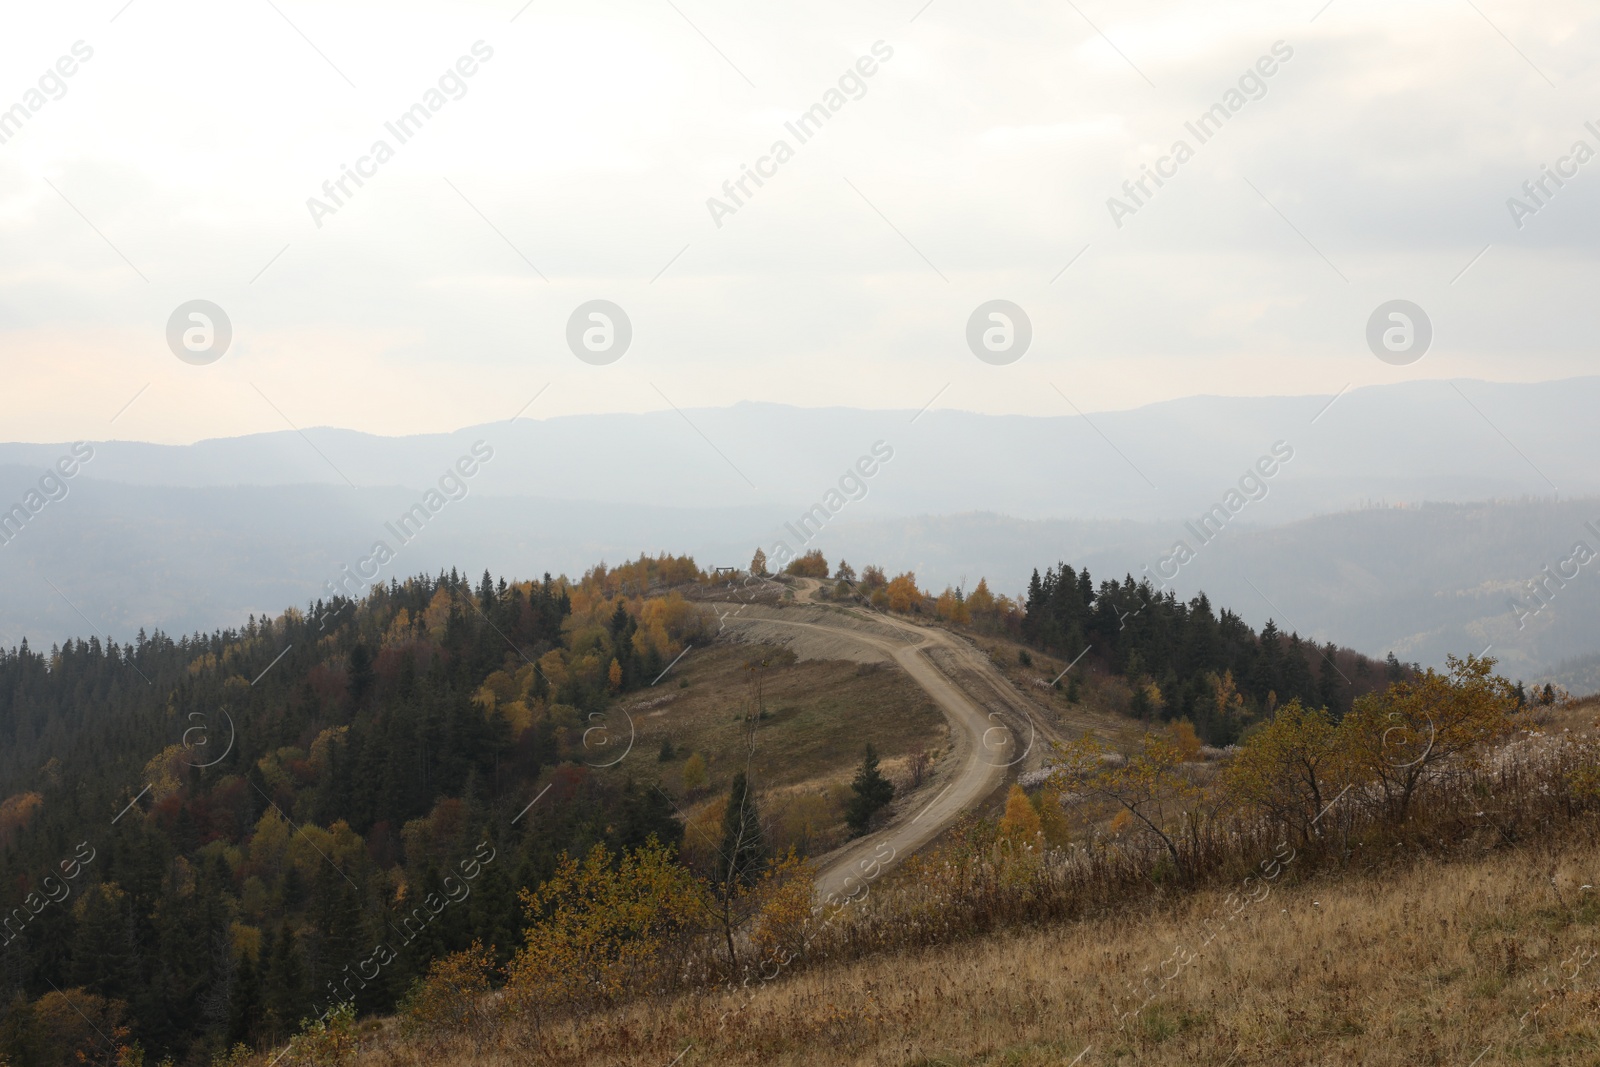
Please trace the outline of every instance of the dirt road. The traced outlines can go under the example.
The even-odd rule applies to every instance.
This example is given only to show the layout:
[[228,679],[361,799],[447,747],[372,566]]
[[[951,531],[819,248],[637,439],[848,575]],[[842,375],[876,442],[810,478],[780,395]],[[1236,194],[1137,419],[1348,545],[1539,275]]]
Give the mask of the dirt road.
[[779,644],[793,648],[802,658],[844,658],[893,661],[937,703],[949,722],[953,759],[944,765],[929,788],[899,811],[888,825],[821,858],[816,884],[819,899],[850,897],[892,865],[927,844],[966,811],[978,805],[1004,781],[1008,769],[1036,761],[1044,744],[1038,717],[980,650],[950,633],[877,613],[814,604],[817,581],[802,579],[797,582],[795,605],[778,608],[751,604],[722,616],[723,635],[734,640]]

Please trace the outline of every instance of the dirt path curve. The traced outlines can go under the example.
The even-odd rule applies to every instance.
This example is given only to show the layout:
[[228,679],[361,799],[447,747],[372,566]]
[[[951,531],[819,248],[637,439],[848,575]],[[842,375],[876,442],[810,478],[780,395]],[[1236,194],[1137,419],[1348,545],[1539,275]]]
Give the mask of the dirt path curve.
[[949,720],[954,769],[936,776],[932,800],[921,797],[886,826],[820,858],[816,889],[820,900],[849,898],[889,867],[929,843],[964,812],[983,802],[1005,779],[1008,769],[1031,757],[1039,746],[1038,717],[978,648],[948,632],[873,613],[815,605],[816,579],[799,579],[796,584],[796,606],[781,608],[754,607],[723,618],[723,629],[732,639],[804,645],[819,639],[838,654],[851,649],[863,658],[892,660],[928,693]]

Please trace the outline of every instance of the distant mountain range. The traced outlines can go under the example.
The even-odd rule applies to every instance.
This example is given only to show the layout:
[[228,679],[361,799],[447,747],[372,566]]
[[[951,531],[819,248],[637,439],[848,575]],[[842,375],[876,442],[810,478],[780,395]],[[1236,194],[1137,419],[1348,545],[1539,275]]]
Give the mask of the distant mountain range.
[[[224,626],[326,595],[328,586],[453,567],[527,576],[662,550],[693,552],[705,565],[745,565],[758,542],[908,568],[933,587],[987,575],[997,590],[1017,592],[1033,567],[1066,560],[1102,576],[1165,577],[1181,596],[1204,588],[1218,605],[1364,651],[1438,663],[1446,651],[1477,652],[1492,643],[1508,669],[1530,678],[1600,650],[1600,588],[1586,566],[1519,629],[1511,602],[1542,569],[1568,558],[1587,521],[1600,522],[1596,465],[1600,376],[1532,385],[1433,381],[1358,389],[1336,397],[1190,398],[1127,411],[1054,418],[741,404],[729,408],[517,420],[440,434],[388,438],[328,428],[172,445],[98,441],[51,501],[39,482],[71,451],[71,444],[0,444],[0,510],[47,500],[0,548],[0,643],[43,643],[96,630],[127,639],[140,627],[182,631]],[[379,541],[394,558],[375,561]],[[1173,556],[1181,540],[1193,558]]]

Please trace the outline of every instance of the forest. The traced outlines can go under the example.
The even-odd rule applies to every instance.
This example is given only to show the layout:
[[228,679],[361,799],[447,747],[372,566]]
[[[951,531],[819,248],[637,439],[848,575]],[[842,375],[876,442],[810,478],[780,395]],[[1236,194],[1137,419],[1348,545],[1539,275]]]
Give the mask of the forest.
[[[42,654],[23,643],[0,658],[0,1054],[15,1067],[76,1061],[117,1062],[116,1050],[137,1045],[156,1059],[203,1063],[232,1045],[280,1043],[343,989],[362,1013],[390,1010],[432,959],[482,939],[509,947],[518,929],[517,892],[555,872],[561,853],[677,841],[682,831],[666,795],[639,782],[603,783],[597,776],[605,710],[616,695],[647,686],[685,643],[702,637],[703,611],[663,588],[700,579],[693,561],[663,557],[612,569],[596,567],[578,581],[472,582],[455,573],[389,584],[358,602],[337,600],[210,635],[140,635],[131,643],[73,640]],[[536,806],[527,787],[555,764]]]
[[1291,632],[1286,637],[1271,618],[1258,633],[1226,607],[1217,613],[1203,592],[1185,604],[1170,591],[1160,593],[1147,581],[1102,581],[1097,590],[1089,574],[1064,563],[1031,576],[1019,624],[1020,634],[1033,646],[1072,658],[1090,647],[1113,672],[1126,677],[1133,687],[1132,713],[1166,721],[1187,718],[1204,741],[1220,747],[1237,742],[1247,727],[1270,717],[1275,708],[1296,699],[1308,707],[1326,708],[1336,719],[1348,712],[1357,697],[1417,673],[1421,668],[1402,664],[1391,652],[1385,665],[1330,643],[1320,647]]

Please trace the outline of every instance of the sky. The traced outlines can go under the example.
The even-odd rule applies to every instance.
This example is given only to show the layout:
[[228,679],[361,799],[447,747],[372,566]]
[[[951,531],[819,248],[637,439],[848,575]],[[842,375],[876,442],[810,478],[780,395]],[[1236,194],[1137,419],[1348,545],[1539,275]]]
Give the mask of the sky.
[[[441,431],[510,418],[772,402],[1045,415],[1124,409],[1185,395],[1334,394],[1349,386],[1434,378],[1540,381],[1593,372],[1595,251],[1600,209],[1600,150],[1600,9],[1572,0],[1518,5],[1503,0],[985,3],[956,0],[751,5],[707,0],[575,3],[112,0],[14,9],[0,43],[0,440],[124,439],[172,442],[326,424],[386,434]],[[1396,299],[1421,308],[1432,343],[1416,352],[1417,322],[1397,320],[1406,358],[1380,359],[1368,337],[1375,312]],[[232,331],[226,350],[184,306],[201,299],[220,309]],[[991,319],[980,306],[999,299],[1027,318]],[[590,319],[582,306],[599,299],[628,318]],[[1221,115],[1203,141],[1190,126],[1217,104]],[[816,104],[822,108],[802,139],[790,126]],[[1001,353],[979,358],[986,329]],[[424,119],[390,130],[416,104]]]

